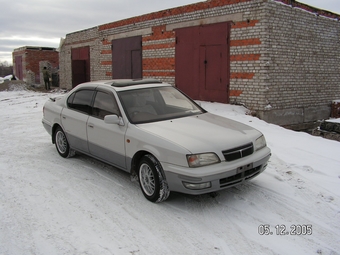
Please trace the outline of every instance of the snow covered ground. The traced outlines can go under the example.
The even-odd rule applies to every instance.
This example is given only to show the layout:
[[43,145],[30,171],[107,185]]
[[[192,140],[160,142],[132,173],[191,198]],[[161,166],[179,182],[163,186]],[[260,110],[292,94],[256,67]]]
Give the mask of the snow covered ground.
[[4,81],[8,81],[12,79],[13,77],[13,75],[8,75],[4,77],[0,77],[0,84],[4,82]]
[[43,104],[51,94],[21,90],[0,92],[0,255],[23,254],[48,255],[55,254],[135,254],[270,254],[340,254],[340,143],[302,133],[290,131],[247,115],[242,107],[214,103],[200,102],[206,110],[245,123],[258,129],[265,134],[268,145],[272,150],[272,156],[265,172],[246,184],[219,192],[215,195],[190,196],[173,192],[167,201],[160,204],[149,203],[143,196],[136,180],[131,180],[129,175],[112,167],[83,155],[68,159],[60,157],[41,123]]

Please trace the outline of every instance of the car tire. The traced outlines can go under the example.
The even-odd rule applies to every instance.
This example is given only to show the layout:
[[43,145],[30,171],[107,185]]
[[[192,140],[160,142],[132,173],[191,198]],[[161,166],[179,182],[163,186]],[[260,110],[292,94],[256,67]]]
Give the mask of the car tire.
[[75,151],[71,149],[67,140],[67,138],[64,132],[61,127],[57,127],[54,133],[54,139],[56,148],[60,156],[67,158],[74,156],[75,152]]
[[152,202],[158,203],[166,200],[170,193],[169,187],[164,175],[162,167],[158,160],[150,154],[143,156],[138,166],[138,177],[140,186],[142,191],[145,198]]

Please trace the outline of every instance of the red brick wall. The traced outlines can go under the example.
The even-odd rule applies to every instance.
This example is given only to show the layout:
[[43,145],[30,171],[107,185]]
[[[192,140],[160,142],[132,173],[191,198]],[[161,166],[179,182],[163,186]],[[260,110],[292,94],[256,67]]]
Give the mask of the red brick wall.
[[[214,0],[215,1],[206,2],[180,7],[166,11],[148,14],[143,16],[128,19],[99,26],[99,30],[104,30],[117,27],[135,22],[174,15],[175,13],[189,12],[229,4],[234,4],[240,2],[244,2],[249,0],[226,0],[222,1]],[[175,72],[170,72],[167,70],[175,70],[175,57],[171,58],[147,58],[143,59],[143,77],[147,77],[158,76],[175,77]],[[143,43],[145,44],[152,41],[161,41],[168,39],[175,39],[175,33],[172,31],[166,31],[166,26],[164,25],[152,27],[152,35],[143,37]],[[257,37],[253,38],[240,40],[230,40],[230,47],[241,46],[261,45],[261,40]],[[248,61],[258,61],[262,54],[243,54],[241,55],[233,55],[229,58],[231,62]],[[143,45],[143,51],[150,50],[160,50],[175,49],[175,42],[163,43],[147,45]],[[248,20],[246,21],[238,22],[232,25],[231,29],[231,33],[233,33],[233,29],[250,28],[255,26],[261,21],[257,20]],[[253,79],[255,73],[233,73],[232,71],[230,78],[233,79]],[[242,94],[242,90],[231,90],[229,95],[238,97]],[[100,55],[112,54],[112,50],[102,50]],[[111,65],[111,61],[102,61],[100,65]],[[112,72],[105,72],[108,78],[112,76]],[[112,42],[105,40],[101,44],[106,45]]]
[[[15,68],[15,57],[18,56],[22,56],[22,70],[23,78],[25,81],[27,77],[26,75],[28,71],[32,71],[35,75],[36,79],[35,80],[36,83],[39,83],[40,70],[39,66],[39,62],[42,61],[47,61],[53,66],[51,67],[57,68],[59,65],[59,54],[57,51],[51,50],[46,50],[32,49],[28,49],[24,46],[23,48],[13,52],[13,59],[14,63],[13,64]],[[14,70],[15,74],[17,74],[18,70]]]
[[[230,46],[233,47],[239,47],[256,45],[260,45],[262,43],[261,42],[260,38],[256,37],[254,38],[238,40],[231,40],[230,42]],[[253,61],[257,61],[261,58],[261,54],[243,54],[241,55],[231,55],[230,57],[230,61],[232,62]],[[258,20],[248,20],[246,21],[238,22],[232,25],[231,30],[231,34],[234,28],[235,29],[249,28],[253,27],[261,21]],[[231,72],[230,77],[230,79],[245,79],[249,80],[253,79],[253,78],[255,74],[253,73],[245,73]],[[244,92],[241,90],[232,90],[231,88],[230,92],[230,96],[233,97],[238,97]]]
[[27,52],[26,59],[26,71],[30,70],[36,74],[36,75],[40,73],[39,64],[40,61],[46,61],[50,62],[53,67],[57,67],[59,64],[59,56],[58,52],[54,51],[37,50],[33,50],[27,49],[26,52]]
[[[252,1],[253,0],[210,0],[212,1],[201,2],[163,11],[148,14],[123,20],[102,25],[98,27],[99,31],[107,30],[144,21],[168,17],[180,14],[193,12],[216,7]],[[149,58],[143,59],[143,70],[143,77],[162,76],[171,77],[175,77],[175,72],[169,72],[169,70],[175,70],[175,57],[171,58]],[[152,35],[143,37],[143,43],[154,41],[170,39],[174,39],[176,34],[172,31],[166,31],[166,26],[164,25],[152,27]],[[160,50],[175,49],[175,42],[165,43],[147,45],[143,45],[143,51],[148,50]],[[260,38],[255,38],[251,40],[243,40],[231,42],[234,46],[238,46],[260,44]],[[260,21],[256,20],[245,22],[240,22],[232,26],[232,28],[245,28],[254,26]],[[260,56],[240,56],[231,61],[239,61],[240,59],[247,60],[257,60]],[[247,79],[252,78],[253,74],[239,74],[233,75],[232,73],[232,77],[236,78],[238,77]],[[102,50],[100,55],[112,54],[112,50]],[[110,65],[109,61],[102,61],[100,65]],[[103,39],[102,44],[106,45],[112,42]],[[112,76],[112,72],[105,72],[108,78]]]
[[152,20],[157,19],[164,18],[180,14],[193,12],[222,6],[229,5],[246,2],[252,1],[254,0],[211,0],[209,1],[196,3],[171,9],[165,10],[144,15],[123,20],[106,24],[99,26],[99,31],[108,29],[115,28],[131,24],[142,22],[148,20]]

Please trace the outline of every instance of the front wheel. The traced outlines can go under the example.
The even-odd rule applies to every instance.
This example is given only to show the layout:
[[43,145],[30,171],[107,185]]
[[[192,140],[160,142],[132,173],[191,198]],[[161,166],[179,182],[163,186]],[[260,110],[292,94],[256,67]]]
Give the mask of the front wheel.
[[56,128],[54,135],[54,139],[57,151],[62,157],[67,158],[73,156],[75,153],[70,147],[65,134],[63,130],[59,127]]
[[142,191],[145,198],[152,202],[157,202],[155,203],[161,202],[167,199],[170,193],[167,182],[163,173],[162,167],[160,163],[151,155],[145,155],[141,160],[138,167],[138,174],[140,186]]

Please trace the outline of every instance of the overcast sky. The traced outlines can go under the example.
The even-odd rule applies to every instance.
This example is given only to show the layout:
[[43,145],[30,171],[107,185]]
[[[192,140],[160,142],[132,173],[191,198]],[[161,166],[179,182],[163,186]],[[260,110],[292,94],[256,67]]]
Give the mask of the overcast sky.
[[[12,64],[12,53],[14,49],[24,46],[40,46],[57,48],[59,46],[60,38],[64,38],[66,34],[119,20],[127,18],[193,3],[200,2],[196,0],[13,0],[13,2],[6,0],[0,0],[0,62],[6,61]],[[331,11],[340,14],[340,0],[301,0],[300,2],[322,9]]]

